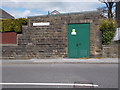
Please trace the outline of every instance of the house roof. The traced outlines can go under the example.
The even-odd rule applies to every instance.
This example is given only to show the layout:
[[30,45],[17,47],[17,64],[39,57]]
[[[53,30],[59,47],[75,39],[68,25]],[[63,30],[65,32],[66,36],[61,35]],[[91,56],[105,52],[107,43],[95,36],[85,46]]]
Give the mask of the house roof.
[[14,19],[14,17],[5,11],[1,9],[0,10],[0,19]]
[[60,14],[61,13],[56,10],[53,11],[49,14],[52,15]]

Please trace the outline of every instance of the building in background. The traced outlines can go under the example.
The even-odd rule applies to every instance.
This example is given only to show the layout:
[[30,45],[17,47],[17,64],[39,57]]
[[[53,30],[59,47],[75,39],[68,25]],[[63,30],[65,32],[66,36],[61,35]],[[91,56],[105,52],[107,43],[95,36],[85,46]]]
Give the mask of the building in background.
[[116,30],[115,35],[113,39],[114,42],[118,44],[120,44],[120,1],[116,3],[116,17],[117,25],[118,25]]
[[[16,32],[0,32],[0,45],[5,45],[12,44],[16,44],[17,42],[16,43],[17,37],[17,36]],[[5,11],[1,9],[0,10],[0,24],[2,20],[3,19],[16,19],[14,17]],[[0,27],[0,29],[2,29],[2,27]],[[2,24],[1,23],[1,25],[2,25]],[[0,30],[1,31],[3,30]]]
[[61,13],[56,10],[53,11],[49,14],[52,15],[56,15]]
[[0,19],[14,19],[14,17],[5,11],[1,9],[0,10]]
[[119,28],[120,26],[120,1],[116,3],[116,18],[118,25]]

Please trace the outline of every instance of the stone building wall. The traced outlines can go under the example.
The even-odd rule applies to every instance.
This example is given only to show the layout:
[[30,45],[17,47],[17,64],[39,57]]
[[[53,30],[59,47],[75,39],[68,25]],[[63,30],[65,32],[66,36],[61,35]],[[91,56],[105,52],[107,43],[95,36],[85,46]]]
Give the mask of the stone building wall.
[[103,45],[103,52],[102,50],[103,54],[102,54],[104,58],[120,58],[120,54],[119,49],[120,49],[120,45]]
[[[99,30],[99,19],[101,18],[99,13],[97,12],[87,12],[83,13],[76,13],[68,14],[52,15],[40,16],[32,17],[28,17],[29,21],[29,25],[27,26],[23,26],[22,34],[18,34],[18,42],[16,46],[3,46],[2,54],[3,58],[10,58],[14,59],[15,58],[19,59],[24,58],[24,59],[33,58],[67,58],[68,53],[68,49],[67,44],[68,44],[67,40],[68,36],[67,38],[68,29],[67,28],[68,24],[75,23],[90,23],[90,57],[100,57],[102,54],[101,47],[102,49],[101,40],[101,33]],[[50,22],[50,25],[48,26],[33,26],[33,23],[37,23],[38,22]]]

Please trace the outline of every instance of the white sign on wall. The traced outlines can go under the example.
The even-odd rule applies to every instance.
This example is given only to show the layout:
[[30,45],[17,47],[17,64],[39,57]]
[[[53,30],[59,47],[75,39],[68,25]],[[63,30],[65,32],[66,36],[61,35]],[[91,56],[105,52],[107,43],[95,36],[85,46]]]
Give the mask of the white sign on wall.
[[76,35],[76,30],[74,29],[72,29],[71,35]]
[[116,28],[116,31],[114,36],[113,41],[117,41],[120,40],[120,28]]
[[51,24],[48,22],[42,22],[38,23],[33,23],[33,26],[49,26]]

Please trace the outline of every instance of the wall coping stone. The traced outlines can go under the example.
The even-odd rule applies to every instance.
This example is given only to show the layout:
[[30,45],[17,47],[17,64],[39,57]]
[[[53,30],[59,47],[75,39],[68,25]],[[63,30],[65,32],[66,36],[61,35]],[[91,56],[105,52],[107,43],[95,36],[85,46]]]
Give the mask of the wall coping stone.
[[97,11],[87,11],[83,12],[79,12],[69,13],[62,13],[54,15],[45,15],[33,16],[28,16],[28,20],[30,18],[38,17],[42,17],[55,16],[68,15],[81,14],[91,14],[95,13],[93,14],[98,13],[99,14],[101,12]]

